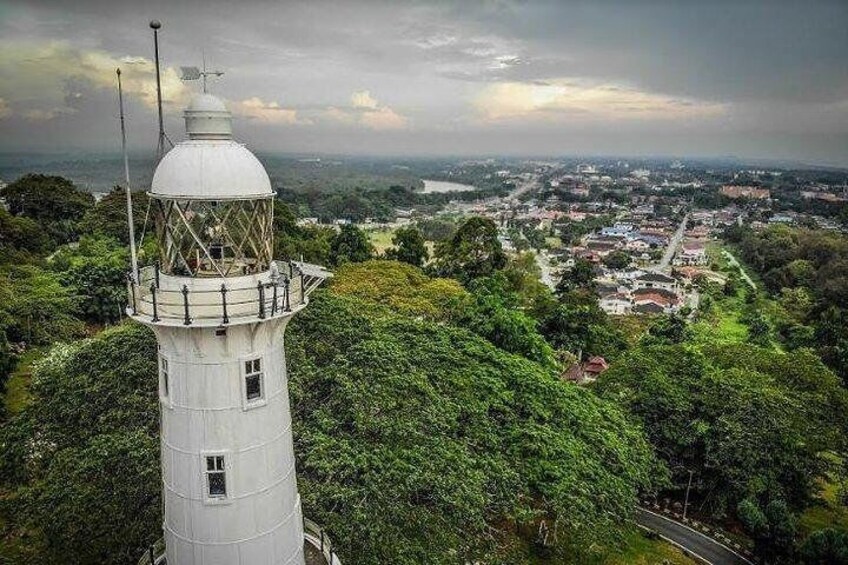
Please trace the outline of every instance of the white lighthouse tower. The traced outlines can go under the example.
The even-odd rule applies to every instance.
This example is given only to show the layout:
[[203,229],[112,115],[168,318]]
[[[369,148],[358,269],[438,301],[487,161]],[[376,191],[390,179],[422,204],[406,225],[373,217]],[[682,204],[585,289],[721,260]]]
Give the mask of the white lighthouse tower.
[[308,305],[308,296],[329,274],[318,266],[288,262],[275,263],[272,258],[274,194],[267,173],[255,156],[232,138],[231,115],[220,100],[206,93],[196,96],[184,113],[188,139],[174,147],[161,161],[154,175],[150,194],[159,248],[158,264],[142,269],[130,284],[129,315],[154,330],[159,346],[159,392],[161,412],[161,453],[164,511],[164,551],[151,549],[148,562],[176,565],[304,565],[304,545],[325,562],[338,563],[322,533],[307,523],[306,533],[297,489],[283,332],[292,316]]

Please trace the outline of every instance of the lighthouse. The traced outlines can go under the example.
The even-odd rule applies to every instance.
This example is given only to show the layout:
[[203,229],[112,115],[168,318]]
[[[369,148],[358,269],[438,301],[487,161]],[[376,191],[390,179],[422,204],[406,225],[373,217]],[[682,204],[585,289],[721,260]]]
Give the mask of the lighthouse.
[[303,565],[310,562],[339,564],[323,531],[303,517],[297,486],[284,340],[285,328],[294,315],[308,305],[310,293],[330,275],[324,268],[300,262],[274,261],[272,228],[275,195],[264,167],[250,151],[232,138],[232,116],[220,99],[205,93],[195,96],[184,113],[187,139],[174,147],[158,164],[149,193],[158,246],[158,261],[129,277],[129,316],[153,329],[158,343],[158,391],[161,416],[161,467],[163,502],[163,539],[141,561],[174,565]]

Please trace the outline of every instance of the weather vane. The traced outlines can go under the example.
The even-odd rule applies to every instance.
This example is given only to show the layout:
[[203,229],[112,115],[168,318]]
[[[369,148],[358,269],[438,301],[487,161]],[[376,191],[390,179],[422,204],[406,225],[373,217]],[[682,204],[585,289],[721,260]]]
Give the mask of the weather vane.
[[207,77],[212,76],[219,77],[223,75],[223,71],[213,70],[207,70],[206,64],[205,53],[203,56],[203,65],[202,70],[197,67],[192,66],[190,67],[181,67],[181,74],[182,72],[181,80],[186,81],[192,81],[202,79],[203,93],[207,93]]

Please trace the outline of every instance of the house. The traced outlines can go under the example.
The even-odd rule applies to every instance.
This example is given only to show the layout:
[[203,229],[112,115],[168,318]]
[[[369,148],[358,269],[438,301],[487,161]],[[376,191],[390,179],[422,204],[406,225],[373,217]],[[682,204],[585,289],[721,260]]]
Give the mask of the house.
[[584,363],[578,362],[573,363],[563,375],[562,379],[574,382],[578,384],[585,384],[593,382],[604,372],[608,369],[608,364],[603,357],[598,356],[594,356]]
[[661,289],[641,289],[633,292],[633,304],[632,311],[635,313],[673,313],[680,309],[680,299],[675,293]]
[[645,288],[656,289],[661,289],[673,292],[675,292],[677,288],[677,281],[672,277],[656,272],[648,272],[634,280],[634,288],[639,289]]
[[614,293],[606,294],[599,299],[599,305],[602,310],[611,315],[622,315],[630,313],[632,306],[632,302],[629,296],[626,293],[616,292]]
[[676,253],[673,261],[674,265],[704,265],[708,263],[705,246],[701,241],[686,241],[681,244],[680,248]]

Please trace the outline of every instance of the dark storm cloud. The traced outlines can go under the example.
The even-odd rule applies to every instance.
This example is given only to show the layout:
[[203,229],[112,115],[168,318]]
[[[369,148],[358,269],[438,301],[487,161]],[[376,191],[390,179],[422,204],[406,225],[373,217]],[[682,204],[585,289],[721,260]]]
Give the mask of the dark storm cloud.
[[[556,153],[561,151],[614,153],[741,154],[848,163],[848,2],[669,2],[340,2],[126,2],[79,0],[71,8],[63,1],[0,2],[0,128],[0,149],[50,147],[61,144],[89,147],[110,146],[111,115],[104,105],[113,94],[104,76],[106,67],[127,57],[150,59],[149,18],[162,19],[162,52],[166,66],[199,64],[202,54],[228,74],[214,86],[244,119],[238,126],[242,138],[267,150],[439,153]],[[20,62],[43,45],[52,45],[44,71],[62,73],[62,80],[52,82],[38,76],[37,66]],[[153,118],[146,83],[139,82],[130,95],[139,118]],[[353,108],[352,95],[366,90],[375,103],[371,108]],[[175,107],[185,93],[172,85]],[[84,64],[95,67],[79,75],[72,67]],[[179,131],[177,111],[168,118]]]

